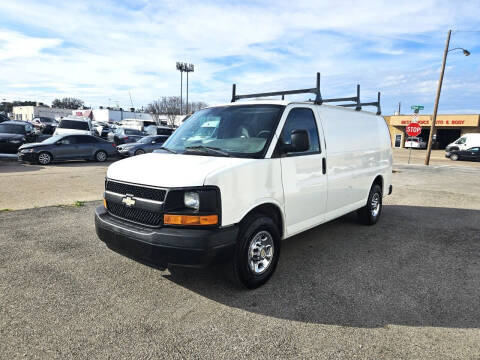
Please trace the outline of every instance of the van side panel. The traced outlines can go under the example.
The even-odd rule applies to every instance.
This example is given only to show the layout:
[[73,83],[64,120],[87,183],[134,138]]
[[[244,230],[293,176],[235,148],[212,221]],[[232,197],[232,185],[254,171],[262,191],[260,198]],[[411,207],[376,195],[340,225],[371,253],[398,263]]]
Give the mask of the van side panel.
[[390,184],[392,167],[392,154],[389,133],[384,118],[371,113],[324,105],[317,108],[322,123],[325,136],[327,156],[328,194],[326,216],[330,219],[363,206],[366,202],[370,188],[376,176],[381,175],[384,180],[384,194],[388,193],[388,188]]
[[240,222],[247,213],[257,206],[262,204],[269,203],[276,205],[281,210],[283,223],[285,224],[284,213],[284,204],[281,167],[280,159],[262,159],[244,163],[237,166],[218,170],[208,174],[205,180],[205,185],[213,185],[217,186],[221,189],[222,211],[222,226],[228,226]]

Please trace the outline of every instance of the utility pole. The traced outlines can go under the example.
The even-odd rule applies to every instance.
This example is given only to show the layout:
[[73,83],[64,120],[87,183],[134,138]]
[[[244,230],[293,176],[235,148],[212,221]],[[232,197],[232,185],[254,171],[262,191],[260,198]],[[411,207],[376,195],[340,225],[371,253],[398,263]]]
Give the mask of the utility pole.
[[399,102],[398,105],[398,115],[402,114],[401,113],[401,102]]
[[436,120],[440,96],[443,80],[446,63],[448,52],[451,34],[451,30],[448,30],[447,38],[444,52],[442,65],[436,96],[434,107],[433,115],[430,130],[428,143],[426,156],[424,164],[429,166],[432,144],[433,134],[436,129]]

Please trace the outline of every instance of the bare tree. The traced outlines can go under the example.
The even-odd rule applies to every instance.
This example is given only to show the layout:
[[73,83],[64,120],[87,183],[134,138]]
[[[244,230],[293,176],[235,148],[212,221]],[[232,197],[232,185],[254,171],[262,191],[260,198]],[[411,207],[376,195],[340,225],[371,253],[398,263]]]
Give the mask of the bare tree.
[[[161,99],[155,100],[147,106],[146,111],[151,114],[156,123],[160,125],[160,115],[165,115],[167,118],[167,125],[175,125],[176,116],[181,115],[180,98],[179,96],[170,96],[168,97],[162,97]],[[189,105],[189,109],[191,113],[199,110],[209,105],[203,102],[190,102]],[[186,109],[185,102],[181,109]]]
[[200,110],[208,106],[208,104],[204,102],[200,101],[201,102],[191,102],[189,105],[189,109],[192,114],[194,112]]
[[151,114],[151,115],[153,119],[156,123],[158,125],[160,125],[160,121],[159,119],[161,112],[161,107],[160,100],[154,100],[152,103],[148,104],[147,108],[146,106],[146,112]]

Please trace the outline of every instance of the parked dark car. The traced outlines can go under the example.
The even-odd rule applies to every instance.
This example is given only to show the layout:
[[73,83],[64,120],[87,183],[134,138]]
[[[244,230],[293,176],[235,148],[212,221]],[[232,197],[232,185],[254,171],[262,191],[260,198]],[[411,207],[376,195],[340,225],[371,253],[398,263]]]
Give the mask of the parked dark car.
[[174,129],[169,127],[163,126],[157,126],[157,135],[166,135],[170,136],[174,131]]
[[153,152],[153,151],[162,147],[164,142],[168,139],[168,135],[159,135],[155,136],[147,136],[134,143],[130,143],[122,145],[117,146],[117,150],[120,156],[126,157],[136,155],[141,155],[141,154]]
[[0,123],[7,121],[10,121],[9,117],[5,115],[0,113]]
[[98,121],[94,121],[93,123],[92,121],[92,126],[95,131],[95,135],[105,139],[108,139],[108,135],[112,130],[112,129],[108,123]]
[[118,127],[113,133],[109,133],[108,138],[111,142],[112,140],[115,145],[118,145],[128,143],[135,142],[139,140],[147,134],[139,130],[133,129],[127,129],[122,127]]
[[459,160],[480,161],[480,147],[473,147],[466,150],[454,150],[450,151],[448,157],[446,154],[446,158],[447,157],[454,161]]
[[52,135],[58,125],[58,123],[55,119],[48,117],[35,117],[32,121],[33,126],[44,134]]
[[26,144],[20,147],[18,153],[18,158],[20,161],[35,162],[46,165],[53,161],[62,160],[73,160],[77,159],[94,160],[101,162],[105,161],[110,156],[115,156],[117,152],[113,144],[107,141],[91,135],[77,135],[66,134],[62,135],[55,135],[39,143]]
[[36,140],[36,138],[33,125],[27,122],[21,121],[5,121],[0,124],[0,153],[13,154],[17,153],[18,148],[23,144],[28,142],[32,142]]

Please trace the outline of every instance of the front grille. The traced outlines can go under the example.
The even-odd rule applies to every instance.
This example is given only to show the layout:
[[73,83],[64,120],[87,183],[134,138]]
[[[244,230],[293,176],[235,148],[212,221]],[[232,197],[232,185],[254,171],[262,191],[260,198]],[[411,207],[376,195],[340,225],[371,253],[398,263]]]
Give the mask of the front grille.
[[157,226],[161,225],[162,219],[162,214],[149,211],[141,209],[127,207],[122,204],[115,203],[107,200],[107,207],[110,213],[121,218],[138,223],[150,226]]
[[164,201],[166,193],[166,190],[139,186],[108,180],[107,179],[106,190],[109,191],[125,195],[127,194],[132,195],[135,197],[153,200],[156,201]]

